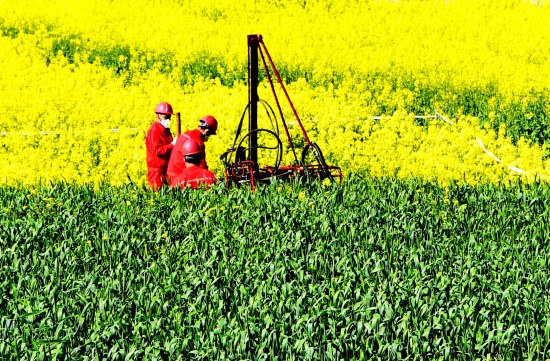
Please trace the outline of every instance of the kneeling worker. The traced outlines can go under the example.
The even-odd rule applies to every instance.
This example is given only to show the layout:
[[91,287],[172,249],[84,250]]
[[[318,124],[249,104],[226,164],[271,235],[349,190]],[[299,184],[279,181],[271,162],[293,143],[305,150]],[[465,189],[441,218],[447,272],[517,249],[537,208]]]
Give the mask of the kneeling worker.
[[176,141],[168,164],[167,171],[168,179],[178,176],[185,168],[184,154],[182,152],[182,146],[188,139],[192,139],[197,143],[201,150],[201,161],[200,165],[202,168],[209,169],[206,161],[205,142],[209,140],[210,135],[216,135],[218,124],[217,120],[212,115],[207,115],[200,119],[200,122],[197,129],[187,131],[179,136]]
[[185,169],[177,175],[170,178],[170,186],[175,187],[180,186],[182,189],[188,186],[194,189],[199,188],[203,183],[208,188],[217,181],[215,174],[207,169],[200,167],[202,156],[202,149],[193,139],[189,139],[182,144],[181,152],[184,157],[185,165]]

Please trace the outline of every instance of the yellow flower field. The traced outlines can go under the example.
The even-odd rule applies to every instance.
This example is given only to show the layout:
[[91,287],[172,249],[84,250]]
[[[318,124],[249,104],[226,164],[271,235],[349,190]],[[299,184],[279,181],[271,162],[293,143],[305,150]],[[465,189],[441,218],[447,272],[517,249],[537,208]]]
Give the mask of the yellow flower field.
[[[233,142],[234,133],[247,100],[247,85],[242,76],[247,60],[246,34],[262,34],[277,66],[287,75],[289,93],[311,138],[321,146],[328,163],[341,166],[345,174],[366,172],[381,177],[436,179],[444,185],[453,180],[466,183],[549,180],[550,164],[547,157],[550,87],[550,1],[498,1],[380,1],[351,2],[340,0],[307,2],[286,0],[272,1],[68,1],[4,0],[0,2],[0,108],[0,184],[33,184],[43,181],[67,180],[82,183],[144,183],[146,174],[144,136],[154,118],[153,109],[159,101],[169,101],[182,115],[182,130],[195,128],[200,117],[210,113],[220,121],[219,135],[207,142],[207,159],[211,168],[221,177],[224,171],[219,157]],[[258,92],[274,106],[266,83],[262,83]],[[442,116],[423,119],[413,117],[434,115],[437,110]],[[283,163],[293,162],[287,151]],[[290,119],[291,109],[284,109]]]

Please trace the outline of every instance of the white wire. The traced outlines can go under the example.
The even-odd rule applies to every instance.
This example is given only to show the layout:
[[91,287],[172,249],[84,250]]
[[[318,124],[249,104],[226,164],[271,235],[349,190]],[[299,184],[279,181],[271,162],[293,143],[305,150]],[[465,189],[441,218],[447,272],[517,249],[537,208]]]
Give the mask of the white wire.
[[[59,135],[63,133],[67,133],[67,131],[37,131],[33,132],[23,131],[21,132],[0,132],[0,136],[13,135],[15,134],[27,136],[40,135]],[[414,116],[414,119],[434,119],[439,118],[451,125],[456,125],[456,123],[452,122],[444,115],[435,110],[435,115],[421,116]],[[488,155],[492,158],[499,164],[502,160],[496,156],[485,147],[481,139],[476,137],[477,142],[487,155]],[[519,168],[511,165],[507,165],[508,168],[513,171],[522,174],[528,174],[525,170]],[[391,118],[391,116],[373,116],[368,118],[374,120],[379,120]],[[113,133],[117,133],[124,129],[118,128],[105,129],[105,131],[109,131]],[[134,131],[138,131],[138,128],[126,128],[126,130]]]
[[[17,134],[18,135],[32,136],[37,135],[59,135],[64,133],[68,133],[68,131],[36,131],[32,132],[28,131],[22,131],[20,132],[0,132],[0,136],[13,135]],[[138,128],[123,128],[125,129],[117,128],[111,128],[113,129],[97,130],[95,131],[99,132],[104,131],[108,131],[113,133],[117,133],[123,130],[138,131]],[[73,133],[86,133],[82,131],[76,131],[74,132],[70,132]]]

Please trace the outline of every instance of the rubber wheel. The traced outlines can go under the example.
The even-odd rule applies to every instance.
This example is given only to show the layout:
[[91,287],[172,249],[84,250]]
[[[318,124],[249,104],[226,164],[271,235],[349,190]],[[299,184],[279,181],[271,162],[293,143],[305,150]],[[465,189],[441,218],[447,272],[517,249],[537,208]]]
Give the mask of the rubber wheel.
[[[322,152],[319,147],[316,143],[311,143],[311,145],[306,145],[302,152],[302,165],[306,172],[306,176],[309,178],[319,179],[322,180],[328,178],[332,181],[334,181],[333,177],[326,163]],[[308,169],[308,166],[314,166],[315,170]]]

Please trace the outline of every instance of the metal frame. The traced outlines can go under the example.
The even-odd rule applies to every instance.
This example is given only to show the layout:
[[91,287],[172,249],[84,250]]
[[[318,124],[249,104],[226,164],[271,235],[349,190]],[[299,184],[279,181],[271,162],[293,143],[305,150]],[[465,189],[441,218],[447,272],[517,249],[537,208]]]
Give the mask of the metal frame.
[[[270,182],[274,179],[328,179],[332,181],[342,181],[342,172],[339,167],[327,165],[320,149],[317,144],[311,142],[279,74],[260,34],[247,35],[248,55],[248,103],[242,115],[233,144],[221,157],[225,165],[225,176],[226,184],[231,185],[249,184],[253,189],[256,184]],[[279,134],[277,118],[274,111],[265,101],[261,100],[258,94],[259,75],[259,67],[260,59],[277,105],[280,120],[282,124],[295,161],[294,165],[280,165],[280,157],[282,157],[282,144]],[[277,80],[292,110],[306,144],[299,160],[274,86],[273,77]],[[277,150],[275,164],[260,168],[258,162],[258,148]],[[275,131],[258,128],[258,103],[263,105],[274,126]],[[258,144],[258,136],[259,132],[266,132],[277,139],[277,147],[264,147]],[[244,137],[241,136],[244,119],[248,111],[248,131]],[[305,164],[308,153],[313,156],[314,162]],[[242,145],[247,140],[248,148]],[[235,154],[234,160],[229,159]]]

